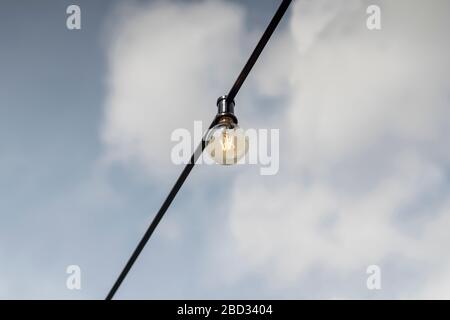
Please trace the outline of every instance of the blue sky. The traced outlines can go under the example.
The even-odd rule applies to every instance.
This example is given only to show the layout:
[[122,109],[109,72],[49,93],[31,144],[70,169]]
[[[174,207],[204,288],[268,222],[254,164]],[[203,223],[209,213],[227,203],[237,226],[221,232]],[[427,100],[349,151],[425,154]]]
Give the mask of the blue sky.
[[[449,46],[447,38],[449,6],[445,1],[296,1],[236,99],[236,109],[243,128],[280,128],[280,170],[276,176],[260,176],[258,166],[200,166],[196,168],[116,296],[122,298],[399,298],[450,297],[449,250],[450,203],[449,192]],[[170,162],[170,132],[182,126],[192,131],[194,119],[208,122],[214,114],[216,98],[227,92],[277,6],[277,1],[134,1],[77,1],[82,11],[82,30],[67,31],[65,9],[73,2],[49,0],[37,2],[2,1],[0,15],[0,298],[28,298],[103,299],[182,168]],[[366,290],[366,269],[372,263],[381,266],[384,289],[377,291]],[[382,8],[382,30],[370,31],[365,27],[367,5],[375,3]],[[66,289],[66,266],[78,264],[82,271],[82,291]]]

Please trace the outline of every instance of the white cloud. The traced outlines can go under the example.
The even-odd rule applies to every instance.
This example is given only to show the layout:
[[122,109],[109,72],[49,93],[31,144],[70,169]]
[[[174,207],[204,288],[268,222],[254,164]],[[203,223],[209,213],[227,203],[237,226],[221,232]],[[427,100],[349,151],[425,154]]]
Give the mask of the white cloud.
[[105,107],[106,114],[102,137],[107,146],[107,159],[138,163],[152,176],[164,176],[172,165],[170,158],[170,150],[174,143],[170,142],[170,134],[176,128],[186,128],[192,132],[194,120],[204,120],[204,126],[208,126],[216,112],[215,101],[228,87],[235,76],[240,60],[240,45],[244,24],[243,12],[240,7],[219,1],[203,1],[195,3],[168,2],[146,5],[131,4],[120,7],[111,31],[111,44],[109,52],[109,94]]
[[[229,222],[236,254],[244,266],[232,270],[237,278],[247,272],[260,273],[275,287],[286,286],[302,280],[318,266],[335,275],[352,273],[374,263],[381,263],[392,257],[413,259],[419,263],[433,261],[425,271],[432,274],[437,268],[437,263],[444,255],[448,262],[448,250],[440,244],[450,241],[448,233],[440,233],[440,238],[433,236],[440,226],[450,227],[447,219],[450,214],[448,172],[450,157],[447,140],[450,135],[449,82],[448,44],[442,41],[448,28],[448,3],[443,1],[430,3],[415,1],[380,2],[383,20],[383,31],[368,31],[365,27],[366,7],[362,1],[300,1],[295,3],[289,29],[271,51],[258,78],[261,88],[281,88],[276,92],[287,99],[284,136],[288,148],[284,154],[284,172],[275,183],[249,175],[236,182]],[[272,71],[276,66],[285,71],[285,75]],[[397,287],[395,293],[408,294]],[[437,295],[448,296],[448,292],[440,291]],[[286,82],[289,78],[289,88],[282,89]],[[295,52],[286,54],[286,47]]]
[[[439,284],[439,279],[428,275],[435,272],[445,278],[445,267],[450,259],[445,243],[450,242],[448,217],[450,213],[448,174],[450,155],[447,139],[450,134],[450,111],[448,107],[450,70],[448,61],[449,45],[445,43],[449,8],[446,1],[376,1],[382,8],[382,31],[366,30],[366,2],[361,0],[294,1],[288,30],[278,30],[266,51],[263,64],[256,65],[254,78],[258,95],[274,97],[282,120],[282,164],[279,177],[252,176],[253,170],[236,180],[231,195],[228,222],[230,241],[211,239],[213,245],[222,245],[217,267],[223,275],[218,281],[239,280],[250,274],[261,276],[268,283],[267,290],[298,286],[317,268],[339,278],[365,271],[367,265],[384,263],[393,257],[426,265],[420,278],[426,278],[422,292],[413,293],[412,297],[428,296],[430,292],[440,297],[448,296],[448,286]],[[170,133],[176,128],[189,126],[195,120],[208,121],[215,111],[214,105],[204,106],[225,92],[242,64],[241,42],[249,38],[241,7],[220,1],[190,3],[161,3],[149,6],[133,5],[120,9],[122,24],[114,32],[110,55],[109,93],[103,135],[109,159],[139,163],[151,177],[163,177],[170,166]],[[306,289],[308,293],[337,296],[363,296],[365,292],[349,294],[348,287],[338,290],[320,286]],[[401,288],[395,288],[394,295],[409,295]],[[250,102],[253,94],[246,92],[241,97]],[[254,123],[265,122],[255,114]]]

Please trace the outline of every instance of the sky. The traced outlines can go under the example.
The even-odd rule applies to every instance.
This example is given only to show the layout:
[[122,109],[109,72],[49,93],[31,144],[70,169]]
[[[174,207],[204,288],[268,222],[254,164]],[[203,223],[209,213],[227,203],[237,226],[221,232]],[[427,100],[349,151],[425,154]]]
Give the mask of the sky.
[[[279,129],[279,169],[276,175],[260,175],[260,165],[215,166],[199,165],[194,169],[117,294],[118,299],[450,299],[450,109],[450,45],[448,39],[450,7],[449,1],[401,0],[295,0],[236,98],[236,112],[242,128]],[[279,1],[87,1],[43,0],[38,2],[3,0],[0,5],[0,299],[104,299],[183,167],[171,162],[171,133],[178,128],[193,130],[196,119],[208,124],[215,114],[217,97],[227,93],[277,7]],[[81,30],[66,29],[66,8],[73,3],[81,7]],[[81,267],[81,290],[69,290],[66,285],[68,265]],[[377,265],[381,271],[381,290],[367,289],[367,267]],[[369,30],[366,24],[370,4],[381,8],[381,30]]]

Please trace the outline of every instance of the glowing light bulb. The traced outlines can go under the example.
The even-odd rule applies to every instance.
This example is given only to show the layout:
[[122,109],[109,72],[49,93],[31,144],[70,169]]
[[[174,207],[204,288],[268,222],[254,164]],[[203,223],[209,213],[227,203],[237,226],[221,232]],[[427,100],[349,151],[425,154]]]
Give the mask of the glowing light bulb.
[[217,163],[223,165],[232,165],[237,163],[248,151],[248,138],[240,127],[236,124],[232,118],[228,117],[224,117],[219,120],[218,124],[211,128],[206,138],[206,150],[210,157]]

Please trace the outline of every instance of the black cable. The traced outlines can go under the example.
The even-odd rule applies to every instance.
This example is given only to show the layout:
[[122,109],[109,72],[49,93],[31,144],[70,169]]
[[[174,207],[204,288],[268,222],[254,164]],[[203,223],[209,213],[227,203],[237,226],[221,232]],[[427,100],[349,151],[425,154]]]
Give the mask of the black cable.
[[[152,222],[139,243],[122,271],[108,294],[105,300],[111,300],[130,270],[148,241],[172,202],[188,176],[205,147],[205,142],[206,132],[197,148],[191,157],[190,161],[185,167],[177,180],[171,190]],[[215,123],[215,119],[207,129],[210,130]]]
[[[205,146],[205,139],[206,133],[216,124],[216,119],[214,119],[191,158],[189,163],[184,168],[158,212],[126,264],[107,296],[105,300],[110,300],[112,299],[148,241],[174,199],[193,168],[196,162],[204,150]],[[292,0],[283,0],[274,16],[268,26],[250,57],[230,91],[227,97],[227,101],[233,101],[240,88],[251,70],[275,29],[279,23]]]
[[233,101],[245,80],[250,72],[271,36],[281,20],[289,6],[292,0],[283,0],[258,43],[244,67],[235,82],[233,86],[229,92],[227,96],[227,101]]

